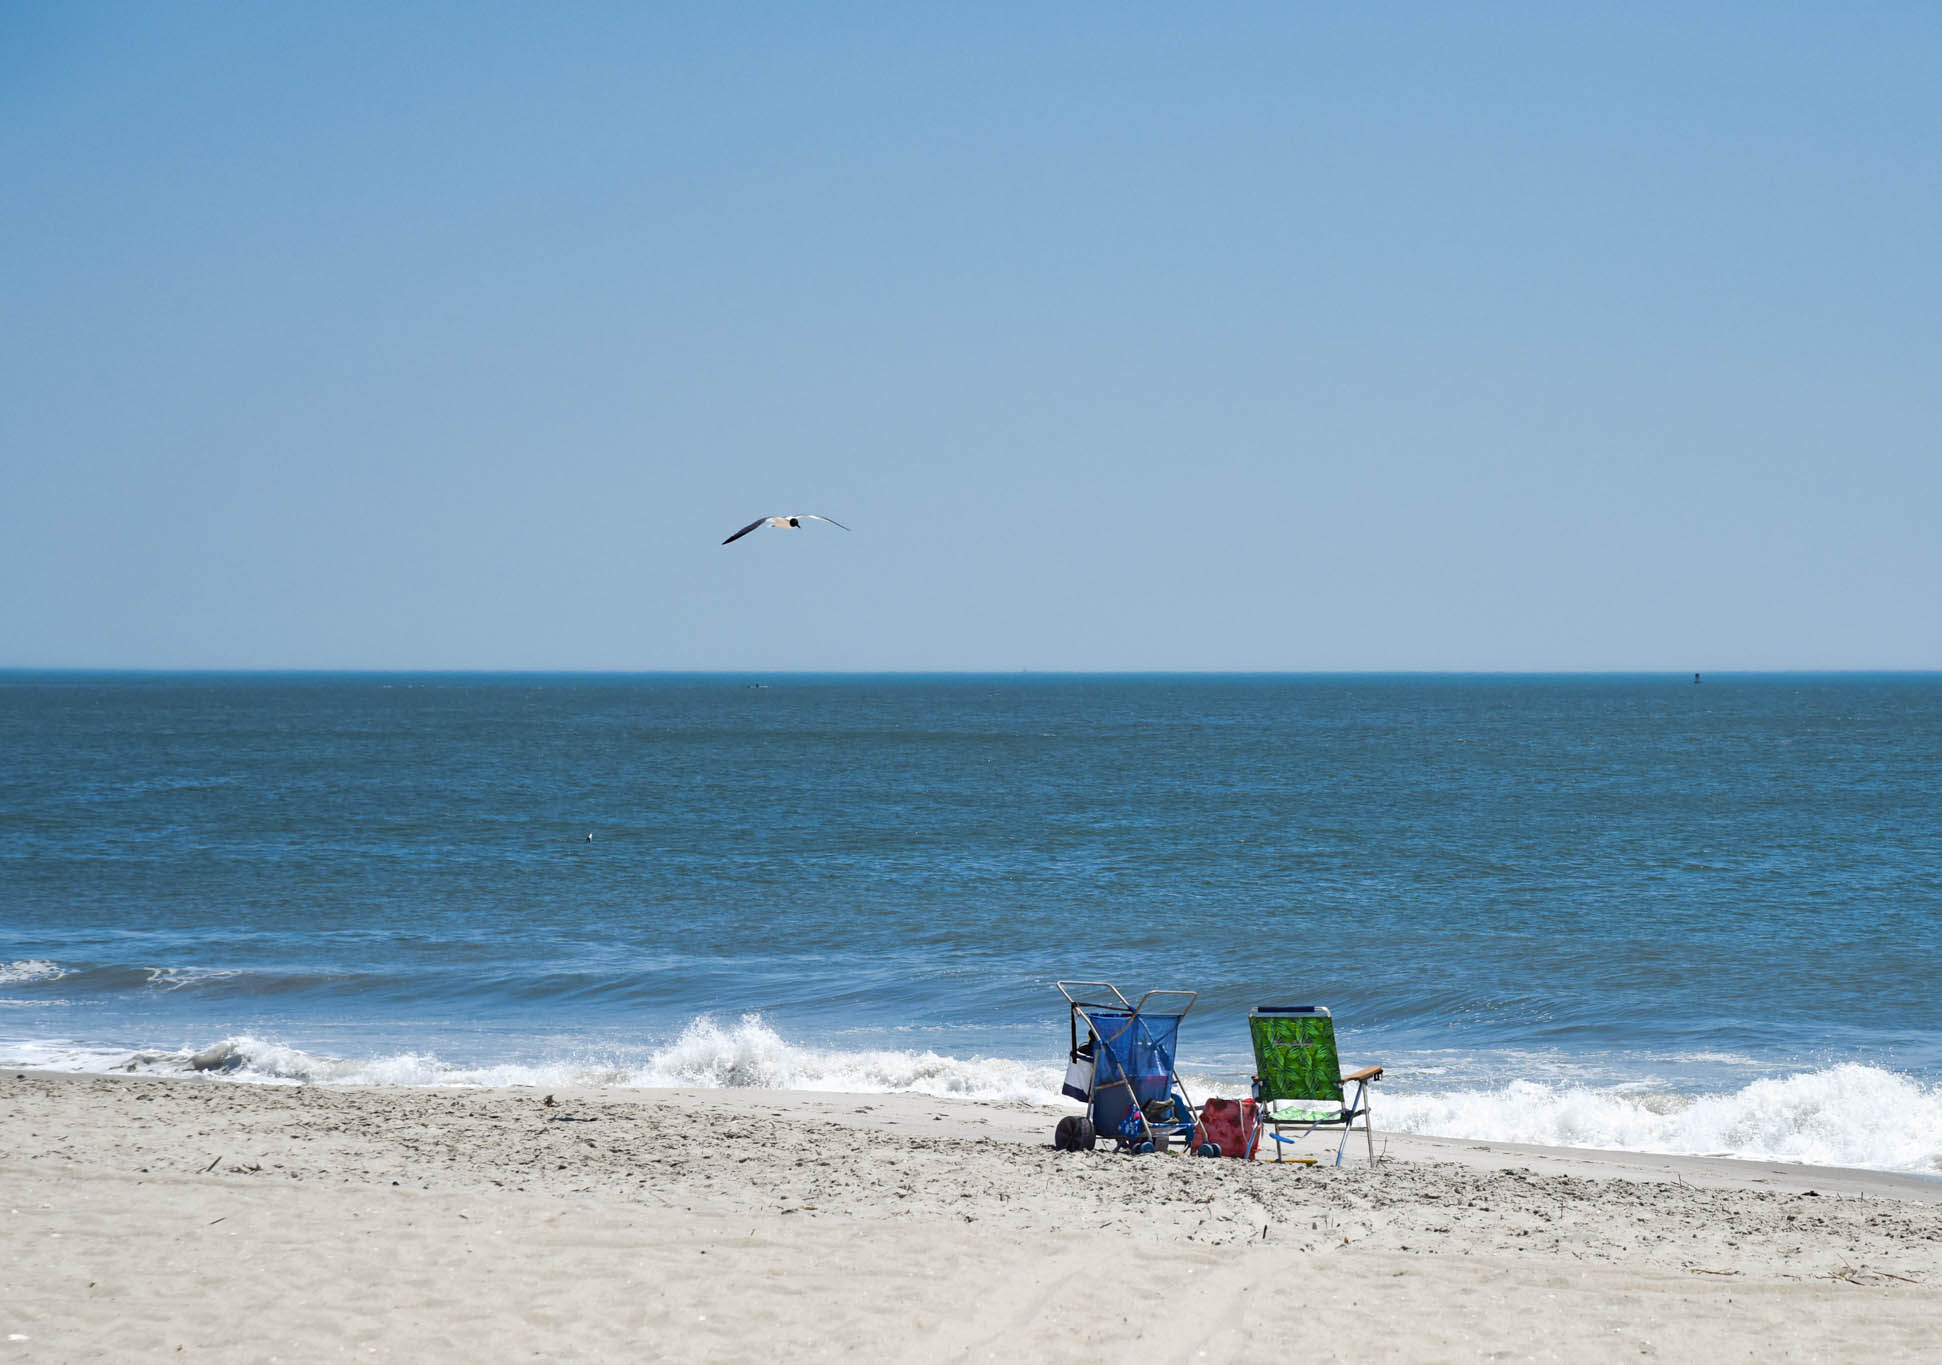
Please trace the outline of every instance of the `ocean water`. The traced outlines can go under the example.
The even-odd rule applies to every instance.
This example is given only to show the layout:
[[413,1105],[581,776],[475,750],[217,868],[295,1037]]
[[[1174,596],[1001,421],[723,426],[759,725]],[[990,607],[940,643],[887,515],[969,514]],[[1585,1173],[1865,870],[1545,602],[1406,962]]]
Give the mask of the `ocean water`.
[[1199,991],[1180,1035],[1191,1090],[1241,1093],[1251,1070],[1244,1015],[1256,1003],[1324,1003],[1335,1011],[1346,1061],[1384,1063],[1379,1129],[1942,1172],[1942,675],[1494,676],[994,677],[9,674],[0,674],[0,1063],[189,1072],[222,1081],[786,1086],[1032,1100],[1054,1107],[1067,1040],[1058,977]]

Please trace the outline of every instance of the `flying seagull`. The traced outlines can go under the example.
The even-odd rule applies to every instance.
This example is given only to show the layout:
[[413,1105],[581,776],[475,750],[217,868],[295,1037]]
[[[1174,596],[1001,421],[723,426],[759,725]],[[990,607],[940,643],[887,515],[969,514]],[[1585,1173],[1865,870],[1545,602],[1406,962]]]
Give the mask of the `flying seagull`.
[[816,514],[797,514],[759,518],[737,531],[721,543],[726,545],[765,525],[781,529],[801,529],[803,521],[811,520],[822,521],[848,531],[848,527],[830,518]]

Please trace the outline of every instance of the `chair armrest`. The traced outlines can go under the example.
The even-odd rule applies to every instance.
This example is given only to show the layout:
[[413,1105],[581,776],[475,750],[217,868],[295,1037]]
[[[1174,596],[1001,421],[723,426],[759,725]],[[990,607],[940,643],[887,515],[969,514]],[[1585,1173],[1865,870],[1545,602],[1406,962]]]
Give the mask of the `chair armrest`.
[[1378,1065],[1365,1067],[1351,1073],[1342,1074],[1341,1081],[1345,1084],[1364,1081],[1374,1082],[1381,1079],[1383,1074],[1383,1067]]

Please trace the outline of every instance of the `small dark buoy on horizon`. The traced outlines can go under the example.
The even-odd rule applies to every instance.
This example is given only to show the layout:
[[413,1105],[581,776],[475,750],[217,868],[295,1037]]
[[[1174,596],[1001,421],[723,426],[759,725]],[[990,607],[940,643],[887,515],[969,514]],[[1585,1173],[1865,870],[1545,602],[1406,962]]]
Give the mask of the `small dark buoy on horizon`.
[[1693,676],[1693,684],[1698,686],[1701,682],[1701,675],[1696,671]]

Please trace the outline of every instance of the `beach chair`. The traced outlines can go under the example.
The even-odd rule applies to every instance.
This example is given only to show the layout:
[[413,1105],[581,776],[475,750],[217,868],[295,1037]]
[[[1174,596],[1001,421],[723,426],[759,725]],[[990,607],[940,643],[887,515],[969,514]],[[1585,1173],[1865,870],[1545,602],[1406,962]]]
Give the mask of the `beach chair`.
[[[1340,1166],[1348,1138],[1360,1117],[1371,1165],[1376,1162],[1367,1088],[1383,1076],[1382,1066],[1370,1066],[1345,1074],[1341,1071],[1330,1010],[1317,1006],[1263,1006],[1250,1011],[1249,1024],[1256,1066],[1252,1089],[1259,1106],[1260,1125],[1255,1129],[1255,1148],[1264,1133],[1276,1143],[1275,1160],[1282,1160],[1281,1146],[1297,1142],[1318,1129],[1343,1129],[1335,1164]],[[1300,1128],[1295,1138],[1282,1135],[1282,1128]],[[1353,1099],[1345,1099],[1346,1086],[1354,1086]]]

